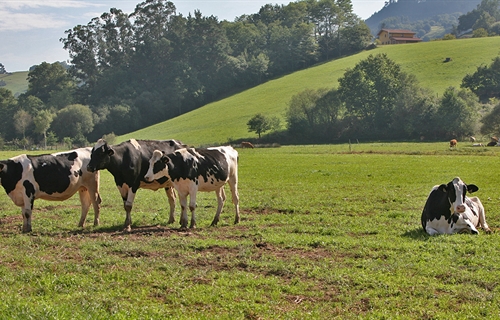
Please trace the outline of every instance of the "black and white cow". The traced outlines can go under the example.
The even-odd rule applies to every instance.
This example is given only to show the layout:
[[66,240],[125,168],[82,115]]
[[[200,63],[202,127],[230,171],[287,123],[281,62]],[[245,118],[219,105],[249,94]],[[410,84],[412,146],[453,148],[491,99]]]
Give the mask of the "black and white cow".
[[238,152],[229,146],[201,149],[203,148],[187,148],[178,150],[173,153],[168,154],[159,150],[155,150],[149,164],[149,169],[144,178],[148,181],[152,181],[153,179],[168,178],[173,184],[178,193],[182,211],[181,218],[181,228],[186,228],[188,223],[187,208],[187,195],[190,197],[189,207],[192,215],[191,219],[190,228],[194,228],[196,225],[195,215],[196,203],[196,195],[198,191],[202,191],[206,192],[215,191],[217,196],[218,204],[217,210],[211,225],[214,226],[218,223],[220,214],[226,198],[224,190],[224,186],[228,181],[232,194],[232,200],[236,211],[234,223],[239,223],[240,219],[239,208],[239,198],[237,186],[238,182]]
[[139,188],[149,189],[155,191],[161,188],[165,189],[170,206],[170,212],[169,223],[174,223],[175,198],[175,194],[170,181],[166,178],[149,181],[144,180],[144,176],[148,170],[149,162],[154,150],[160,150],[170,153],[180,148],[185,147],[181,142],[174,140],[165,140],[161,141],[153,140],[138,140],[132,139],[113,146],[108,145],[104,140],[100,139],[93,148],[90,162],[86,168],[91,172],[106,169],[114,176],[115,183],[122,197],[126,214],[124,229],[127,231],[131,231],[131,212],[136,193]]
[[423,210],[421,220],[423,229],[430,235],[443,234],[466,233],[478,234],[477,226],[481,226],[487,233],[491,232],[486,222],[484,208],[478,197],[468,197],[467,192],[473,193],[479,190],[477,186],[473,184],[466,185],[458,176],[448,183],[434,186],[429,195]]
[[24,154],[5,160],[0,161],[0,182],[8,195],[16,205],[22,208],[23,222],[23,232],[32,232],[31,217],[35,199],[58,201],[66,200],[79,191],[81,206],[81,218],[78,226],[83,227],[91,204],[94,209],[94,225],[98,225],[101,199],[99,193],[99,173],[90,173],[85,169],[90,161],[91,148],[82,148],[71,151],[46,155],[32,156]]

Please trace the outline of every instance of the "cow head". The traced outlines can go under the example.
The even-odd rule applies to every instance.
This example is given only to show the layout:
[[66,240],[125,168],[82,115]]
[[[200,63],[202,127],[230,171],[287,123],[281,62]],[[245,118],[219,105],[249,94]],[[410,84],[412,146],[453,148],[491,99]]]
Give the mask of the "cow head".
[[467,210],[471,209],[467,207],[466,200],[466,196],[467,192],[473,193],[480,189],[474,184],[466,185],[459,177],[455,177],[452,181],[445,185],[445,184],[440,185],[438,189],[446,193],[450,204],[451,219],[450,223],[454,233],[467,233],[478,234],[476,227],[469,219],[465,212]]
[[144,178],[148,182],[165,177],[169,178],[168,167],[169,159],[163,152],[159,150],[155,150],[149,162],[149,168]]
[[98,170],[105,169],[110,161],[110,157],[114,154],[114,150],[102,139],[99,139],[95,146],[93,147],[90,160],[87,166],[87,171],[94,172]]

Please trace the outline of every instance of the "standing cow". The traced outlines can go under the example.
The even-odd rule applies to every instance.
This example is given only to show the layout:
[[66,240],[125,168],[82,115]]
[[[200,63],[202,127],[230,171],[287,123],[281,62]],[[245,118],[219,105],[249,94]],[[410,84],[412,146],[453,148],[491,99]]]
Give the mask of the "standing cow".
[[122,197],[126,214],[124,228],[127,232],[131,230],[131,212],[136,193],[139,188],[149,189],[155,191],[161,188],[165,188],[170,206],[170,214],[168,223],[174,223],[175,198],[175,194],[171,184],[166,178],[149,181],[144,180],[144,176],[148,170],[149,162],[154,150],[158,149],[168,153],[174,152],[176,149],[186,147],[181,142],[174,140],[165,140],[161,141],[151,140],[138,140],[132,139],[116,145],[110,146],[101,138],[96,144],[92,150],[91,159],[87,167],[88,171],[95,172],[99,170],[106,169],[114,176],[115,183]]
[[234,223],[236,224],[240,222],[239,207],[239,197],[237,188],[238,180],[238,152],[229,146],[202,149],[200,148],[191,148],[181,149],[170,154],[157,150],[153,153],[145,179],[150,182],[154,179],[167,178],[172,182],[179,195],[179,198],[182,210],[181,219],[181,228],[186,228],[188,223],[187,208],[187,196],[190,196],[189,208],[192,214],[190,228],[194,228],[196,225],[195,215],[196,203],[196,195],[198,191],[202,191],[206,192],[215,191],[218,202],[218,207],[214,218],[211,224],[213,226],[217,225],[225,200],[224,186],[228,181],[232,194],[232,199],[236,211]]
[[100,207],[101,199],[99,193],[99,173],[90,173],[85,169],[90,160],[91,148],[80,148],[72,151],[45,155],[33,156],[23,154],[0,162],[0,182],[8,195],[16,205],[22,208],[23,224],[22,232],[32,232],[31,217],[35,199],[62,201],[68,199],[78,191],[81,204],[81,218],[78,226],[83,228],[91,203],[94,209],[94,226],[99,224]]
[[422,227],[429,235],[442,234],[467,233],[478,234],[477,227],[480,225],[487,233],[491,232],[486,222],[484,208],[478,197],[467,197],[467,192],[473,193],[477,191],[478,187],[473,184],[466,185],[458,176],[448,183],[434,186],[429,195],[423,210],[421,218]]

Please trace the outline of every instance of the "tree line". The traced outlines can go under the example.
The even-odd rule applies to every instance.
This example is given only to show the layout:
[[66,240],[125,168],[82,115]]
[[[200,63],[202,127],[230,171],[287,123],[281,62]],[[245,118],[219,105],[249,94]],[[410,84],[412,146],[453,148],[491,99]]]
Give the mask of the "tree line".
[[[371,41],[370,30],[362,20],[352,12],[351,0],[302,0],[283,5],[266,4],[255,14],[242,15],[233,22],[219,20],[213,16],[203,16],[199,10],[187,16],[177,15],[174,3],[163,0],[147,0],[138,4],[130,15],[115,7],[84,25],[78,25],[66,31],[61,41],[70,56],[69,70],[59,63],[37,65],[28,75],[29,89],[17,99],[2,91],[1,111],[8,117],[1,117],[7,126],[0,128],[0,135],[6,140],[31,138],[35,143],[43,137],[61,139],[66,137],[82,144],[87,140],[95,140],[107,133],[123,134],[186,113],[207,103],[261,83],[269,79],[304,68],[316,63],[363,50]],[[38,128],[33,120],[43,117],[46,124]],[[53,117],[41,116],[46,109]],[[18,125],[9,119],[22,119]]]

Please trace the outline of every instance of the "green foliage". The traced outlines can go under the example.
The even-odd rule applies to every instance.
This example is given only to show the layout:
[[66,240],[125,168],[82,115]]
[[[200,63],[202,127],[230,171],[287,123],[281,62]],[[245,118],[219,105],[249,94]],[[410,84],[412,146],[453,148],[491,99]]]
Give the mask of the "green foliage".
[[496,136],[500,135],[500,102],[498,102],[489,113],[484,116],[481,121],[482,125],[480,129],[481,134],[485,135]]
[[475,125],[478,119],[478,109],[477,97],[470,92],[465,90],[458,90],[450,86],[444,93],[441,99],[440,106],[437,113],[441,134],[440,136],[445,137],[450,139],[463,136],[468,136],[473,134],[475,130]]
[[475,29],[473,32],[473,38],[477,38],[486,37],[488,36],[488,32],[483,28],[478,28],[480,29]]
[[414,86],[408,79],[410,78],[401,70],[401,66],[396,63],[385,54],[379,54],[374,56],[370,55],[367,59],[360,61],[353,69],[349,69],[345,72],[344,76],[339,79],[339,92],[341,99],[346,105],[347,115],[355,122],[356,132],[359,136],[376,136],[382,138],[389,133],[391,125],[391,115],[395,112],[396,103],[399,99],[398,94],[404,90],[411,90]]
[[43,62],[28,73],[28,90],[25,94],[34,96],[40,99],[43,103],[47,104],[52,100],[53,102],[61,100],[59,99],[52,95],[61,95],[60,92],[71,90],[75,87],[75,83],[66,70],[59,62],[56,62],[51,64]]
[[443,36],[442,40],[452,40],[456,39],[456,36],[452,34],[445,34],[447,35]]
[[470,89],[473,92],[483,101],[487,101],[488,99],[496,97],[500,97],[500,57],[496,57],[490,65],[491,66],[482,65],[478,67],[476,71],[472,74],[468,74],[463,78],[462,82],[461,87]]
[[[272,129],[273,129],[273,120],[259,113],[259,114],[254,115],[247,123],[249,133],[250,132],[254,132],[258,135],[260,140],[262,134]],[[278,126],[279,124],[279,118],[278,120]]]
[[56,116],[52,124],[51,128],[58,136],[63,137],[67,137],[74,138],[88,133],[92,131],[94,125],[93,122],[92,112],[88,106],[76,104],[77,105],[70,105],[58,111]]

